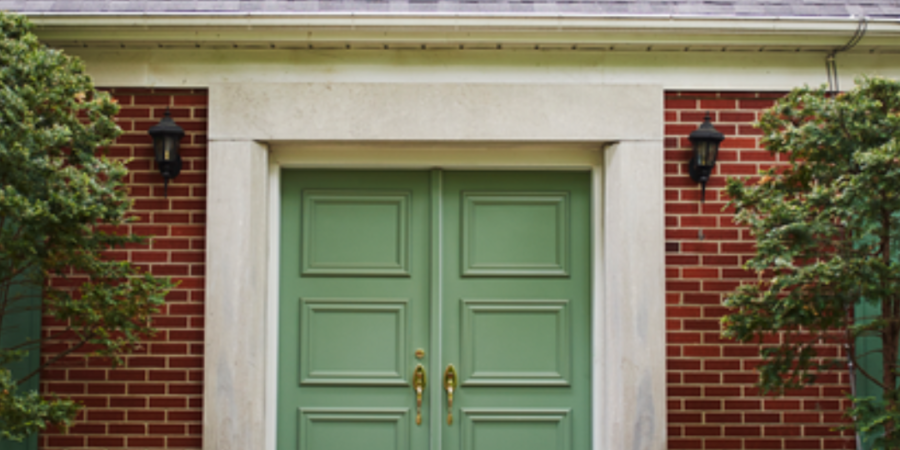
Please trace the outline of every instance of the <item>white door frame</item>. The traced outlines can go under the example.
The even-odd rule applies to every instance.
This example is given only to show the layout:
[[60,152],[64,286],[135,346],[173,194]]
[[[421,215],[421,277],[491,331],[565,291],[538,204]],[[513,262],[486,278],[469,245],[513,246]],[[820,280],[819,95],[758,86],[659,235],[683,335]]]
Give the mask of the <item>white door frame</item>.
[[[296,120],[293,132],[282,115],[269,127],[264,120],[274,120],[271,106],[283,98],[284,86],[272,86],[255,109],[240,85],[211,89],[208,208],[206,344],[204,398],[204,449],[216,449],[275,448],[275,406],[277,401],[278,287],[280,172],[285,167],[323,168],[418,169],[590,170],[592,174],[592,421],[593,449],[664,449],[666,444],[663,174],[662,141],[662,91],[659,87],[553,85],[510,90],[508,86],[476,86],[476,97],[490,95],[495,103],[491,115],[463,112],[462,116],[445,116],[445,110],[418,99],[423,86],[388,86],[389,102],[400,102],[398,117],[377,117],[383,126],[360,130],[316,116],[318,122],[309,125],[310,113],[340,116],[346,112],[346,98],[325,96],[301,111],[287,109],[287,121]],[[353,95],[379,96],[385,93],[385,85],[340,86]],[[509,108],[521,107],[523,102],[538,101],[540,108],[516,112],[515,121],[493,116]],[[294,100],[322,93],[323,86],[291,86]],[[620,127],[622,115],[643,119],[634,137]],[[647,96],[656,92],[659,104],[635,103],[628,93]],[[562,139],[557,123],[567,123],[568,134],[579,133],[577,141]],[[235,118],[255,114],[253,124],[243,128]],[[471,85],[449,85],[453,95],[465,94]],[[413,116],[419,127],[411,132],[403,119]],[[375,108],[370,114],[386,113],[374,103],[360,109]],[[425,89],[438,98],[441,85]],[[600,107],[590,102],[599,99],[612,106]],[[424,134],[441,138],[428,141],[417,139]],[[239,100],[251,108],[234,109]],[[618,91],[627,97],[614,101]]]

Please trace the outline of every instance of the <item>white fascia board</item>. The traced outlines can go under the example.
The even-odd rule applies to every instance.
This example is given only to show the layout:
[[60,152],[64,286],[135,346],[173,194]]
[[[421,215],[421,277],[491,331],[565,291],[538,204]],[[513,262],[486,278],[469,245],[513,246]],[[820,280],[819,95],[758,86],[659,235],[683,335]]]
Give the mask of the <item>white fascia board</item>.
[[[569,16],[531,17],[495,15],[399,15],[347,14],[274,15],[256,14],[234,15],[156,15],[134,14],[99,15],[75,14],[29,14],[40,35],[47,42],[117,42],[268,43],[319,43],[323,42],[396,44],[401,43],[427,44],[432,43],[505,43],[597,45],[612,44],[668,45],[781,46],[820,48],[844,45],[856,30],[859,22],[854,18],[725,18],[657,16],[647,17],[603,17]],[[900,47],[900,21],[870,20],[861,47]]]

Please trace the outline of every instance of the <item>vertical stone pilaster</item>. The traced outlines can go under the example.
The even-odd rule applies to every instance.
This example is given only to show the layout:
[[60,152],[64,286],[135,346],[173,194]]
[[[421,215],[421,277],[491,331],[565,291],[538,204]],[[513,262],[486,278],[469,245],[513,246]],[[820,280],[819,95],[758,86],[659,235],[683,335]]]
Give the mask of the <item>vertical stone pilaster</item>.
[[203,435],[204,450],[242,450],[261,447],[264,441],[266,329],[267,262],[267,199],[268,151],[266,147],[253,141],[214,141],[209,143],[209,173],[207,205],[208,222],[207,245],[207,287]]
[[663,150],[662,140],[620,142],[605,149],[603,181],[602,237],[602,275],[595,281],[602,292],[602,303],[595,308],[595,374],[604,378],[595,384],[600,392],[595,393],[595,409],[600,417],[595,417],[596,449],[664,450],[666,446],[665,301]]

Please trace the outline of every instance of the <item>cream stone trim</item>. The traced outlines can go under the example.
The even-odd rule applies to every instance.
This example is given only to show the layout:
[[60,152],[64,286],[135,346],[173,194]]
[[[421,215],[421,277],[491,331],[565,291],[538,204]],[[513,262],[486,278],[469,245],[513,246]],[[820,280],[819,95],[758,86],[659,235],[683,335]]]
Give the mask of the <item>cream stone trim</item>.
[[267,384],[265,378],[267,335],[266,297],[269,271],[267,265],[268,241],[267,195],[268,153],[266,147],[252,141],[242,142],[211,142],[208,163],[206,285],[204,365],[203,437],[204,449],[243,450],[257,448],[263,440],[266,427]]
[[334,169],[394,169],[427,170],[438,168],[456,170],[588,170],[601,163],[605,143],[542,143],[538,144],[509,142],[505,143],[473,142],[406,142],[398,143],[358,142],[337,144],[332,142],[288,143],[271,143],[270,163],[285,168]]
[[[632,448],[663,450],[666,444],[663,200],[663,146],[659,131],[663,121],[661,102],[650,103],[632,111],[633,119],[649,123],[643,135],[610,140],[609,136],[622,136],[613,121],[606,124],[575,114],[596,96],[598,85],[584,85],[581,94],[568,102],[548,102],[531,114],[548,114],[579,121],[591,129],[574,142],[565,140],[550,127],[537,127],[525,133],[514,121],[497,121],[496,140],[485,142],[480,132],[467,133],[465,126],[432,141],[411,140],[401,128],[388,126],[376,138],[370,133],[348,134],[345,128],[322,125],[314,142],[304,138],[307,127],[271,140],[278,123],[270,129],[252,127],[236,141],[229,133],[211,133],[209,164],[206,342],[204,398],[204,449],[209,450],[260,448],[275,450],[275,407],[277,400],[278,235],[280,186],[280,170],[284,167],[533,170],[589,170],[592,174],[593,283],[592,288],[592,433],[593,449]],[[235,117],[266,113],[272,102],[251,102],[241,107],[211,108],[211,123],[234,123]],[[430,102],[404,102],[406,113],[435,118],[442,114],[438,104]],[[500,111],[516,105],[502,85],[494,85],[491,95]],[[320,101],[316,112],[327,117],[339,117],[340,102]],[[226,105],[234,89],[211,89],[211,104]],[[303,114],[299,109],[282,110],[282,120],[295,123]],[[382,91],[370,84],[356,86],[372,95]],[[270,85],[272,92],[304,92]],[[659,86],[643,86],[644,90],[662,95]],[[550,93],[556,86],[538,86]],[[484,119],[474,113],[468,119]],[[526,124],[538,123],[525,117]],[[213,124],[211,130],[225,130]],[[457,118],[463,126],[467,118]],[[604,86],[614,91],[621,87]]]
[[403,142],[399,143],[358,143],[346,144],[324,143],[280,143],[272,145],[271,161],[285,168],[302,168],[389,169],[393,168],[426,170],[436,168],[450,168],[458,170],[511,170],[510,161],[516,161],[515,167],[521,170],[531,167],[547,170],[583,170],[592,166],[585,163],[594,160],[604,145],[595,143],[546,143],[540,144],[518,143],[493,143],[479,142],[457,143],[435,142]]
[[666,444],[665,422],[658,419],[666,414],[665,356],[665,287],[664,218],[663,214],[664,194],[663,158],[657,142],[620,142],[604,151],[604,170],[602,210],[602,252],[595,263],[603,265],[603,310],[602,317],[595,317],[601,329],[594,332],[595,346],[604,349],[600,355],[595,354],[595,369],[602,372],[602,380],[595,379],[595,394],[601,397],[602,407],[595,407],[594,413],[603,415],[600,421],[605,428],[601,444],[594,449],[664,449]]
[[[805,84],[818,85],[827,82],[823,52],[772,51],[723,52],[724,47],[706,47],[707,51],[571,51],[529,50],[336,50],[236,49],[230,46],[221,49],[173,48],[135,48],[117,46],[109,48],[66,47],[66,52],[81,57],[96,85],[114,87],[179,87],[202,88],[223,84],[242,85],[307,83],[324,84],[351,83],[423,84],[439,83],[617,85],[656,85],[668,90],[786,91]],[[841,87],[851,86],[855,76],[863,74],[900,78],[900,59],[897,54],[842,53],[837,58]],[[237,118],[254,119],[248,113]],[[627,101],[616,106],[629,106]]]
[[234,84],[213,84],[210,88],[210,116],[209,133],[211,139],[232,140],[255,139],[273,143],[296,140],[313,141],[345,140],[369,142],[390,141],[436,141],[539,142],[597,142],[627,140],[662,140],[660,120],[649,121],[642,118],[647,110],[661,110],[663,98],[662,90],[656,86],[615,85],[444,83],[339,83]]
[[264,443],[263,450],[274,450],[276,446],[277,424],[277,383],[279,327],[279,304],[278,293],[280,288],[279,281],[280,251],[280,225],[281,167],[279,163],[273,159],[270,152],[268,163],[268,185],[267,216],[268,224],[267,247],[268,251],[267,272],[266,324],[267,328],[266,339],[265,368]]

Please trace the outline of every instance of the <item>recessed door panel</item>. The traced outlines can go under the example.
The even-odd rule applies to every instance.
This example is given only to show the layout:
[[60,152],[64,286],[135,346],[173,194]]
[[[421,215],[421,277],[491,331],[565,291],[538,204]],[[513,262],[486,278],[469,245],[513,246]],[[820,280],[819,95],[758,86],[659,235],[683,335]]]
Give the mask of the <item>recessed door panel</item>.
[[409,437],[408,410],[401,408],[373,409],[356,409],[300,408],[299,413],[299,423],[300,437],[299,450],[339,449],[344,450],[410,450]]
[[568,259],[568,192],[467,192],[462,193],[463,212],[462,225],[462,274],[468,276],[566,276]]
[[375,276],[379,275],[408,276],[409,216],[410,191],[358,190],[320,190],[310,189],[303,192],[303,220],[302,224],[303,242],[303,274],[312,275]]
[[300,362],[301,384],[348,385],[391,385],[404,386],[408,384],[407,362],[410,351],[407,313],[409,301],[405,299],[301,299],[300,342]]
[[501,410],[462,408],[461,438],[462,450],[572,450],[572,431],[569,419],[570,409],[511,409]]
[[478,300],[464,299],[460,302],[462,309],[461,314],[460,365],[462,386],[506,386],[519,385],[550,386],[568,386],[571,366],[571,328],[568,300]]

